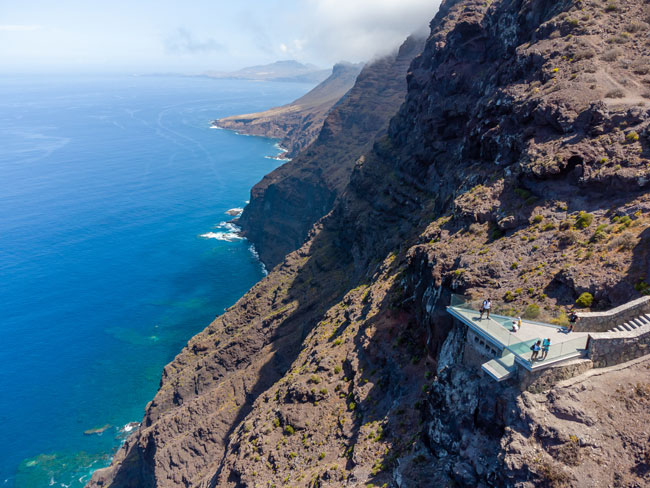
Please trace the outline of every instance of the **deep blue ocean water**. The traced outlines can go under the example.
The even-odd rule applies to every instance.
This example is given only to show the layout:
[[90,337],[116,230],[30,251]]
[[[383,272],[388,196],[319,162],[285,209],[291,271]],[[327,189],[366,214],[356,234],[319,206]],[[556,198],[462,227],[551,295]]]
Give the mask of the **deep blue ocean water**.
[[[162,367],[197,333],[264,275],[247,241],[235,239],[221,222],[231,219],[225,211],[245,205],[251,186],[280,163],[272,158],[278,151],[272,140],[210,129],[210,120],[221,116],[250,112],[289,102],[312,88],[304,84],[228,81],[186,77],[60,76],[0,78],[0,487],[83,486],[94,468],[105,466],[124,435],[125,424],[141,420],[145,406],[157,390]],[[85,430],[110,425],[101,435],[84,435]]]

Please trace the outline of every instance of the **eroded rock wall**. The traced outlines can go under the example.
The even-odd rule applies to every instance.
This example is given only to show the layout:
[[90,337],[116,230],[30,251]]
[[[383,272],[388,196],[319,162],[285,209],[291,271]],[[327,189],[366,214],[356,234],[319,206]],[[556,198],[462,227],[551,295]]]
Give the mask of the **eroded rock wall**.
[[[90,486],[208,486],[231,487],[278,486],[562,486],[642,486],[649,483],[647,431],[650,391],[647,361],[583,377],[536,394],[522,392],[514,385],[498,385],[449,356],[456,347],[444,309],[452,293],[496,297],[517,312],[538,309],[554,312],[588,290],[594,297],[593,308],[615,306],[641,294],[650,266],[648,231],[650,204],[647,193],[649,106],[642,90],[648,75],[633,67],[647,63],[649,2],[619,0],[613,8],[596,1],[506,0],[447,0],[431,24],[431,34],[422,53],[411,65],[406,98],[385,135],[378,137],[363,155],[352,159],[348,185],[342,182],[326,216],[319,220],[304,243],[204,332],[196,336],[164,371],[160,390],[148,408],[142,426],[119,452],[112,466],[94,476]],[[325,167],[307,167],[293,187],[275,172],[255,189],[258,223],[265,214],[266,194],[275,184],[276,196],[297,195],[293,205],[305,207],[322,200],[315,192],[298,195],[299,182],[327,188]],[[282,238],[286,249],[300,245],[297,230],[278,220],[293,241]],[[621,53],[609,53],[613,44],[626,44]],[[628,31],[623,42],[607,40]]]

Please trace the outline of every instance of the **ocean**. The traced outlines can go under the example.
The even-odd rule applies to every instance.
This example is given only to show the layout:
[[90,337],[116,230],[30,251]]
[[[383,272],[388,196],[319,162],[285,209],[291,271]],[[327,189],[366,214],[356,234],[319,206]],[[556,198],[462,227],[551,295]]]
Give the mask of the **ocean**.
[[238,238],[226,210],[244,206],[252,185],[278,165],[276,141],[209,128],[211,120],[222,116],[256,111],[292,101],[313,87],[305,84],[233,81],[174,76],[59,76],[0,77],[0,440],[0,488],[83,487],[93,470],[106,465],[157,390],[162,369],[189,340],[263,277],[264,271],[249,243]]

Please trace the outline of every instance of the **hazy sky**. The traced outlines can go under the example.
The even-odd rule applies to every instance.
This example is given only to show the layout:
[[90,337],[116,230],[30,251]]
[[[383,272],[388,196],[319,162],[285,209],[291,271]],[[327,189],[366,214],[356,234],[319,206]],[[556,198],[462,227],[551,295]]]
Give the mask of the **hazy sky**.
[[193,0],[180,1],[120,0],[105,1],[84,0],[0,0],[0,70],[8,72],[66,70],[89,71],[101,70],[198,72],[209,70],[233,69],[285,59],[293,59],[328,66],[339,60],[362,61],[398,45],[410,33],[427,25],[438,8],[439,0]]

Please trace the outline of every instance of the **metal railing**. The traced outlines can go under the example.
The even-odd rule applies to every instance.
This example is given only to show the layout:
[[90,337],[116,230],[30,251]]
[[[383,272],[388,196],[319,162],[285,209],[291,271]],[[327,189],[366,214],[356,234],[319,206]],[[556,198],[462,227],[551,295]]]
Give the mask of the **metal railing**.
[[[533,352],[530,348],[535,342],[540,341],[540,347],[543,342],[543,337],[523,340],[510,331],[514,318],[492,313],[489,320],[484,313],[483,320],[477,320],[481,317],[479,310],[482,305],[482,300],[471,300],[459,295],[452,294],[450,306],[459,312],[468,315],[471,322],[474,326],[484,331],[504,346],[504,353],[508,352],[512,354],[530,370],[547,362],[560,360],[564,357],[573,357],[585,350],[587,345],[588,337],[585,336],[555,344],[551,343],[546,357],[541,349],[535,360],[530,360]],[[558,326],[526,320],[527,323],[532,323],[548,327],[556,328]]]
[[[531,304],[525,306],[520,304],[516,304],[499,300],[491,300],[492,304],[491,312],[497,315],[512,318],[521,317],[528,322],[547,326],[560,327],[564,327],[568,325],[568,316],[566,311],[558,307],[551,309],[540,307],[534,310],[535,314],[534,317],[528,308]],[[456,294],[452,294],[450,306],[459,307],[475,310],[480,310],[483,300]]]

